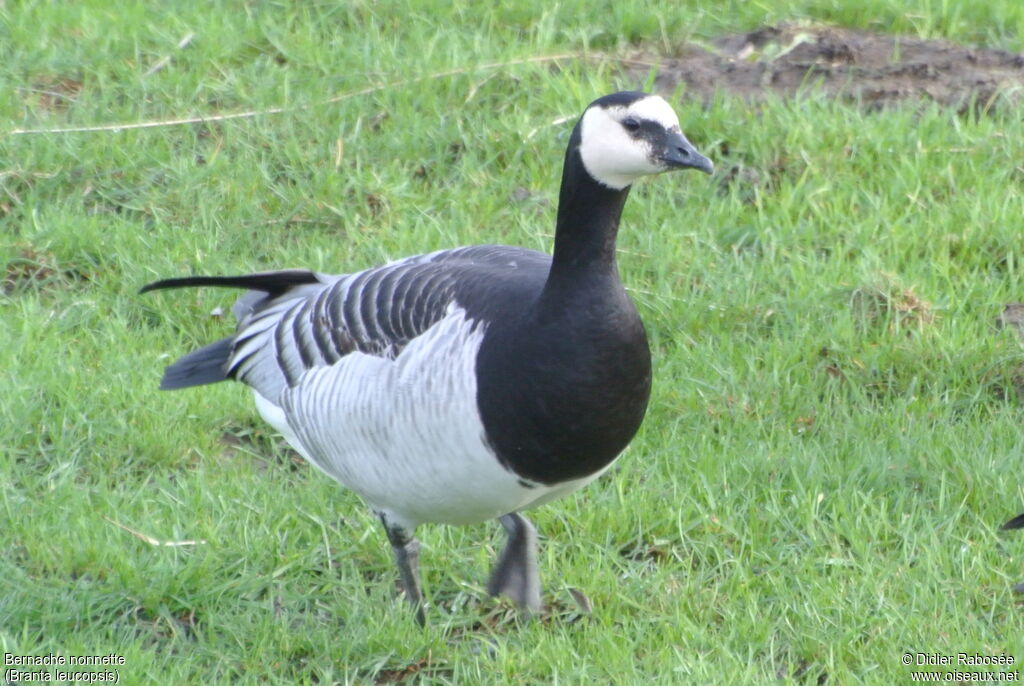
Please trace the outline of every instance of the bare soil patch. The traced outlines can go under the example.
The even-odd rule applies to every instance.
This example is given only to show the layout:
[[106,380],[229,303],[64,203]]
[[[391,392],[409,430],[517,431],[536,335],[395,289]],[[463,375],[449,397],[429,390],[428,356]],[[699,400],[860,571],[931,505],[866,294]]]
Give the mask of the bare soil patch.
[[995,49],[967,47],[944,41],[894,36],[832,26],[805,24],[785,24],[715,39],[709,44],[685,46],[678,57],[642,54],[632,72],[642,79],[649,68],[642,63],[657,63],[656,88],[665,93],[684,83],[688,95],[710,100],[720,91],[757,102],[771,95],[789,97],[805,92],[820,92],[832,97],[851,100],[873,109],[904,102],[934,102],[963,111],[989,112],[992,108],[1018,105],[1024,97],[1024,55]]

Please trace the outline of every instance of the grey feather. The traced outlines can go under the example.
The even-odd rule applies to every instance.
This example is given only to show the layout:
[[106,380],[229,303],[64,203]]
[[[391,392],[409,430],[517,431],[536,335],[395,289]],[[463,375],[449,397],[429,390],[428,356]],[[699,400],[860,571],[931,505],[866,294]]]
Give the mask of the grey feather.
[[184,356],[166,368],[160,386],[160,390],[172,390],[220,382],[227,378],[227,365],[233,348],[232,336],[207,345]]

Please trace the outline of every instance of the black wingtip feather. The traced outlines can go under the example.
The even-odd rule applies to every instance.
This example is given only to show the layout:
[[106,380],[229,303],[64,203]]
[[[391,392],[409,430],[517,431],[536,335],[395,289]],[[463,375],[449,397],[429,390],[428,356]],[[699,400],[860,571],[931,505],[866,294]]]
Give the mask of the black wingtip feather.
[[140,294],[156,290],[204,286],[240,288],[265,292],[274,297],[295,286],[320,282],[318,276],[313,271],[294,269],[235,276],[199,276],[164,279],[148,284],[140,289]]
[[227,364],[231,354],[233,339],[229,337],[217,341],[187,354],[166,368],[160,386],[160,390],[174,390],[219,382],[227,379]]
[[[314,272],[307,270],[280,270],[239,276],[199,276],[165,279],[151,283],[140,289],[140,293],[164,289],[204,286],[240,288],[266,293],[268,298],[273,299],[296,286],[317,283],[321,280]],[[220,340],[187,354],[166,368],[160,386],[160,390],[172,390],[220,382],[229,378],[228,364],[233,349],[233,336]],[[252,309],[254,301],[243,295],[238,303],[245,303],[245,308]]]
[[1005,523],[1001,526],[1001,530],[1010,530],[1024,528],[1024,513],[1023,513],[1016,516]]

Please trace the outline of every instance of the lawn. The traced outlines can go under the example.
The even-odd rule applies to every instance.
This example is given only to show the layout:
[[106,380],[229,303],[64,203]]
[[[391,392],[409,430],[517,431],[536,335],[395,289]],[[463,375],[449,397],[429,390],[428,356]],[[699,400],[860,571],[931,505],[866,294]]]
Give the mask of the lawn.
[[16,655],[117,656],[120,684],[429,684],[892,684],[912,681],[904,653],[950,656],[960,671],[1008,668],[957,666],[957,652],[1024,660],[1024,614],[1012,586],[1024,578],[1024,537],[998,528],[1024,508],[1019,478],[1024,404],[1024,348],[1015,328],[995,325],[1005,305],[1023,300],[1024,124],[1017,108],[958,111],[915,102],[874,111],[808,91],[754,105],[724,94],[704,103],[679,87],[668,93],[691,139],[719,168],[717,175],[680,174],[645,180],[632,191],[620,235],[620,270],[647,323],[655,361],[655,389],[644,428],[611,472],[584,490],[535,511],[548,616],[529,623],[483,592],[488,567],[505,540],[497,525],[421,528],[429,625],[421,630],[396,592],[391,551],[377,522],[356,498],[301,462],[257,417],[248,390],[234,383],[170,393],[157,391],[162,368],[176,356],[230,332],[231,293],[211,289],[138,295],[141,285],[161,277],[299,267],[339,273],[430,250],[484,241],[550,248],[561,159],[573,117],[601,93],[653,84],[657,69],[628,71],[621,57],[678,53],[681,45],[784,21],[809,21],[1024,51],[1024,5],[1012,0],[988,2],[811,0],[669,4],[656,10],[639,1],[554,3],[230,2],[93,2],[0,2],[0,470],[0,652]]

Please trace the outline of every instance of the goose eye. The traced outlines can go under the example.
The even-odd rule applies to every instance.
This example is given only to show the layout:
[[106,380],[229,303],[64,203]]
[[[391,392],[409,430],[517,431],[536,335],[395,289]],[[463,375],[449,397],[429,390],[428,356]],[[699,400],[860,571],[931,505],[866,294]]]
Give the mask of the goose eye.
[[632,117],[627,117],[621,122],[624,128],[625,128],[629,131],[634,132],[640,130],[640,122],[636,118]]

